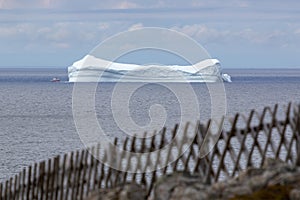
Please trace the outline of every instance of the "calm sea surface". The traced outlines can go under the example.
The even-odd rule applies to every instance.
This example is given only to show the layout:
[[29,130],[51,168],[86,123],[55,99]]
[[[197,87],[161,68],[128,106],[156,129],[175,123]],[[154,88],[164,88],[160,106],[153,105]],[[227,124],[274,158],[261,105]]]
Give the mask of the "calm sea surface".
[[[0,182],[19,172],[22,168],[35,162],[83,147],[75,128],[72,112],[72,98],[73,84],[67,83],[67,70],[55,69],[0,69]],[[300,102],[300,69],[268,69],[264,70],[223,70],[232,76],[233,83],[225,83],[225,88],[227,99],[227,115],[231,116],[238,112],[247,114],[253,108],[260,110],[265,106],[271,106],[277,103],[285,106],[289,101]],[[165,108],[167,116],[166,125],[171,126],[180,120],[181,112],[178,100],[170,90],[157,84],[148,84],[136,91],[132,96],[129,105],[130,115],[137,125],[146,126],[150,120],[148,111],[151,105],[160,104]],[[98,120],[108,136],[118,137],[121,132],[114,119],[111,109],[111,97],[115,84],[111,83],[98,85],[96,96],[96,109]],[[209,116],[210,110],[210,99],[206,84],[191,84],[199,101],[199,106],[202,120],[206,120]],[[54,83],[49,81],[54,77],[60,78],[62,82]]]

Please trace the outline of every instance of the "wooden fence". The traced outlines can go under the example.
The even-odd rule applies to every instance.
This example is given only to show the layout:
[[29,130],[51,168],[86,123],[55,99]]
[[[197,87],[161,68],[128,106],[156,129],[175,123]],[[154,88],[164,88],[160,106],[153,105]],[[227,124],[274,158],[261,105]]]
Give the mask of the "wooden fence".
[[[300,133],[300,106],[289,104],[283,112],[279,112],[277,104],[272,108],[266,107],[260,114],[253,110],[247,117],[237,113],[232,119],[216,122],[210,120],[205,125],[198,122],[195,124],[187,123],[181,130],[178,124],[171,131],[165,128],[152,137],[129,137],[122,141],[114,139],[114,145],[128,152],[139,153],[128,156],[124,154],[116,155],[113,149],[104,149],[99,145],[53,158],[30,166],[0,185],[0,200],[5,199],[84,199],[93,191],[99,188],[108,188],[128,182],[134,182],[145,185],[150,196],[155,182],[160,176],[178,171],[185,171],[200,174],[205,182],[213,182],[237,175],[240,171],[252,166],[261,167],[267,157],[279,158],[292,164],[300,165],[299,141]],[[207,144],[204,149],[205,136],[211,133],[212,124],[220,126],[224,121],[229,130],[223,129],[214,146],[208,144],[214,140],[207,140]],[[156,156],[149,156],[148,152],[153,152],[164,148],[168,151],[157,151]],[[107,165],[109,159],[114,161],[113,168]],[[203,152],[211,149],[205,157]],[[101,162],[95,158],[100,158]]]

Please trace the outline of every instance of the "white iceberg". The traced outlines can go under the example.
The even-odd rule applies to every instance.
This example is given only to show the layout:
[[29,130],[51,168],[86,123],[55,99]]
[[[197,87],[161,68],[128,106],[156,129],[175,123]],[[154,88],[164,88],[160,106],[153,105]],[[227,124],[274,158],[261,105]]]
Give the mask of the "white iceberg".
[[87,55],[81,60],[74,62],[72,66],[68,67],[68,72],[69,82],[143,82],[218,82],[222,80],[229,82],[231,82],[231,77],[227,74],[222,74],[221,71],[220,62],[216,59],[206,59],[193,65],[182,66],[176,65],[143,65],[119,63],[109,61],[95,57],[91,55]]
[[222,72],[222,79],[226,82],[232,82],[231,77],[231,76],[225,73],[223,74]]

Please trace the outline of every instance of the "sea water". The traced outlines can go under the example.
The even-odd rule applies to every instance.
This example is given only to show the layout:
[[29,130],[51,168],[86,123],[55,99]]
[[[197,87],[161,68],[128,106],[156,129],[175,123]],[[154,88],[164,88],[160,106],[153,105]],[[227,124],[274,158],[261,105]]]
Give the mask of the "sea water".
[[[68,83],[66,69],[47,69],[43,68],[35,69],[22,68],[24,69],[0,69],[0,181],[3,181],[21,171],[23,167],[48,158],[84,147],[76,130],[72,110],[72,95],[74,84]],[[277,103],[281,106],[286,105],[289,101],[300,102],[300,69],[230,69],[223,72],[230,74],[233,82],[224,84],[226,94],[227,116],[232,116],[237,112],[248,114],[252,108],[260,111],[266,106],[272,106]],[[180,103],[173,92],[159,84],[146,84],[133,93],[129,102],[130,117],[138,126],[146,126],[149,122],[149,108],[155,104],[160,104],[165,110],[167,115],[166,126],[171,127],[180,120],[181,114]],[[123,133],[115,122],[111,107],[111,99],[116,83],[100,83],[95,94],[95,108],[98,120],[108,137],[118,137]],[[209,118],[211,102],[206,84],[193,82],[192,86],[199,101],[200,118],[203,122]],[[50,81],[55,76],[62,81],[54,83]]]

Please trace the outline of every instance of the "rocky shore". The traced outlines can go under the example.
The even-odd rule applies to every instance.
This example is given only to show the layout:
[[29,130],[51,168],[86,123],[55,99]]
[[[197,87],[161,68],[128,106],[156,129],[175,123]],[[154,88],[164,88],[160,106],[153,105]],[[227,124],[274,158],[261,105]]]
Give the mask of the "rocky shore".
[[[240,173],[237,177],[211,184],[207,184],[202,181],[200,176],[196,174],[190,174],[183,172],[176,173],[162,177],[155,182],[153,193],[149,199],[162,200],[174,200],[189,199],[193,200],[220,199],[230,199],[234,200],[241,199],[241,200],[245,199],[249,200],[254,199],[300,200],[300,167],[293,166],[278,160],[271,159],[267,159],[262,168],[250,168]],[[102,189],[91,194],[88,200],[109,200],[147,199],[147,192],[143,186],[133,183],[128,184],[111,189]]]

